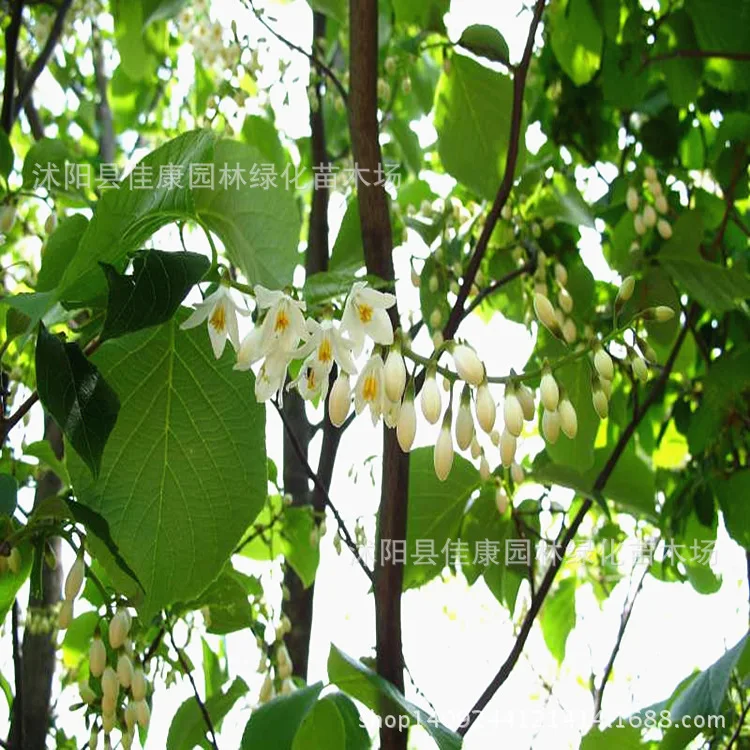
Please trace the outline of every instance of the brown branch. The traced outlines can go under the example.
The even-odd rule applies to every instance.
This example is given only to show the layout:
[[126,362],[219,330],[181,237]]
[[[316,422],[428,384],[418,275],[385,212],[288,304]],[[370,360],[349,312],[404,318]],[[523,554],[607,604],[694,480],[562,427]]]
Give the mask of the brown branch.
[[[565,553],[594,502],[587,497],[560,542],[555,549],[555,553],[521,626],[518,636],[506,660],[456,731],[461,736],[465,735],[498,690],[507,680],[515,666],[523,650],[536,618],[564,561]],[[678,336],[662,371],[643,403],[625,428],[605,465],[595,480],[591,493],[595,498],[600,496],[635,431],[645,415],[663,391],[665,387],[689,327],[684,324]],[[688,313],[688,319],[697,314],[697,306],[693,305]]]
[[11,0],[10,5],[11,14],[10,21],[5,30],[5,65],[2,110],[0,117],[0,126],[9,135],[15,120],[14,114],[15,78],[15,64],[19,35],[22,23],[22,16],[23,4],[22,0]]
[[29,97],[38,78],[42,73],[53,53],[63,31],[66,15],[72,4],[73,0],[62,0],[60,4],[48,37],[42,50],[32,64],[30,69],[19,89],[18,95],[15,101],[13,112],[13,120],[17,117]]
[[474,298],[470,304],[466,307],[462,314],[462,320],[466,317],[487,298],[515,279],[526,273],[532,273],[536,267],[536,261],[528,261],[528,262],[507,274],[481,290]]
[[738,720],[738,724],[733,733],[727,745],[726,750],[731,750],[735,743],[738,743],[748,712],[750,709],[750,702],[749,700],[742,710]]
[[99,135],[99,154],[102,161],[106,164],[110,164],[114,162],[116,154],[116,144],[113,114],[109,104],[107,91],[108,83],[104,67],[104,58],[100,30],[92,19],[92,39],[95,79],[98,98],[96,105],[96,120],[100,130]]
[[514,183],[514,175],[520,148],[524,95],[527,76],[532,57],[536,32],[540,23],[546,0],[536,0],[532,21],[530,26],[525,49],[522,58],[515,71],[513,78],[513,98],[508,151],[503,179],[468,265],[464,279],[452,311],[443,331],[444,340],[452,339],[464,315],[464,307],[482,260],[487,250],[494,228],[509,197]]
[[642,589],[649,570],[648,566],[646,566],[640,578],[636,588],[632,596],[626,602],[621,615],[620,623],[616,639],[608,661],[605,667],[600,684],[594,691],[593,697],[594,701],[594,716],[598,718],[601,712],[604,692],[613,668],[616,658],[618,654],[637,599]]
[[717,51],[693,49],[679,49],[651,56],[644,60],[642,68],[654,63],[678,58],[709,59],[707,58],[723,59],[739,61],[750,61],[750,53],[738,51]]
[[[26,747],[24,703],[23,662],[21,649],[18,634],[20,614],[20,607],[16,598],[12,607],[12,622],[11,620],[14,671],[15,693],[12,707],[13,723],[17,728],[17,734],[13,735],[18,738],[17,746],[20,750]],[[15,743],[14,738],[10,741]]]
[[[30,97],[24,103],[24,110],[32,135],[36,141],[41,140],[44,136],[44,128],[39,113]],[[17,87],[20,88],[25,80],[27,75],[25,67],[19,55],[16,55],[16,71]]]
[[725,210],[715,239],[713,243],[714,248],[721,247],[723,243],[724,237],[730,216],[734,208],[735,200],[735,192],[741,176],[746,169],[747,162],[746,151],[746,144],[743,142],[736,145],[736,158],[727,188],[725,196]]
[[179,662],[182,668],[184,674],[188,677],[196,700],[210,736],[209,741],[214,750],[218,750],[217,742],[214,727],[206,706],[202,700],[199,693],[190,668],[185,659],[181,651],[176,646],[171,628],[169,634],[170,641],[177,654]]

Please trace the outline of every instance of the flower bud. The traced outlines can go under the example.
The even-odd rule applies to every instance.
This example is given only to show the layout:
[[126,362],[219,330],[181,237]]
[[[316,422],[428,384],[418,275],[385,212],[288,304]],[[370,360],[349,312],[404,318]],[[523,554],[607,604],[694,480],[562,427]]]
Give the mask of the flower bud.
[[658,177],[655,169],[651,166],[646,166],[644,169],[644,177],[648,183],[653,183],[657,182]]
[[657,216],[654,207],[649,204],[646,204],[643,211],[643,219],[644,225],[648,228],[653,228],[656,224],[657,220]]
[[107,666],[103,671],[101,678],[102,694],[112,696],[116,699],[119,693],[119,683],[116,672],[111,666]]
[[567,397],[563,397],[560,402],[558,407],[558,411],[560,419],[560,426],[564,434],[570,439],[574,439],[577,433],[578,425],[576,412],[571,402]]
[[453,461],[454,453],[451,432],[451,409],[449,408],[446,413],[443,422],[435,447],[434,454],[434,467],[436,475],[440,481],[445,481],[451,470]]
[[291,676],[293,672],[293,666],[292,661],[286,646],[283,642],[277,649],[276,653],[277,669],[278,677],[283,680]]
[[274,696],[275,692],[273,681],[269,673],[267,674],[260,691],[258,703],[264,704],[271,700]]
[[574,322],[571,318],[567,318],[564,322],[562,329],[562,334],[564,339],[567,344],[571,344],[575,342],[577,337],[577,331],[576,326]]
[[655,319],[659,322],[666,322],[670,320],[674,317],[674,311],[671,307],[667,306],[658,306],[654,309]]
[[612,360],[608,353],[603,348],[598,347],[594,356],[594,365],[600,377],[612,380],[614,376],[614,369]]
[[429,319],[430,327],[434,329],[438,328],[441,324],[443,320],[442,313],[440,309],[436,307],[432,311]]
[[515,389],[515,394],[518,399],[523,411],[523,416],[526,421],[530,421],[534,419],[535,411],[534,397],[532,391],[525,385],[521,384]]
[[90,705],[94,703],[96,699],[96,695],[92,688],[85,682],[81,682],[78,686],[81,699],[85,704]]
[[145,699],[147,691],[147,681],[143,671],[141,668],[135,668],[131,683],[131,694],[134,701],[141,701]]
[[82,587],[85,573],[85,566],[83,558],[80,554],[71,567],[66,578],[64,588],[65,600],[72,601],[77,597]]
[[289,695],[296,691],[297,688],[293,681],[290,677],[283,680],[280,690],[280,695]]
[[477,420],[482,430],[488,434],[492,432],[496,418],[496,405],[486,381],[478,387],[476,395],[475,409]]
[[554,270],[554,274],[557,281],[562,287],[566,286],[568,279],[568,274],[567,270],[564,265],[559,262],[555,264]]
[[515,484],[520,484],[524,481],[525,475],[523,468],[517,462],[513,462],[510,468],[511,476]]
[[672,236],[673,231],[671,225],[667,219],[660,218],[657,223],[657,230],[660,236],[665,240],[669,240]]
[[12,229],[15,223],[16,215],[16,210],[14,206],[10,205],[4,205],[0,210],[0,234],[8,234]]
[[475,435],[472,439],[470,447],[470,452],[472,459],[476,460],[482,454],[482,450],[480,445]]
[[555,379],[551,371],[547,370],[542,375],[540,387],[541,400],[545,410],[552,411],[556,410],[559,402],[559,388]]
[[387,356],[384,368],[385,389],[387,397],[393,402],[400,402],[403,394],[406,383],[407,372],[403,357],[399,349],[392,348]]
[[559,436],[561,423],[559,411],[557,410],[552,411],[545,409],[542,420],[542,427],[544,436],[546,441],[553,444],[556,443]]
[[490,438],[492,443],[495,447],[498,447],[500,443],[500,434],[497,429],[493,429],[490,434]]
[[340,372],[331,389],[328,406],[330,422],[335,426],[340,427],[345,421],[349,412],[351,400],[351,391],[349,377],[346,373]]
[[99,636],[95,635],[90,646],[89,659],[89,667],[91,675],[95,677],[101,677],[106,665],[106,649],[103,642]]
[[21,569],[22,563],[22,559],[21,554],[18,547],[13,547],[7,560],[8,569],[13,575],[17,575]]
[[148,728],[150,720],[150,710],[148,704],[144,699],[136,702],[136,713],[138,725],[144,729]]
[[104,748],[111,750],[111,744],[109,741],[109,735],[115,728],[116,720],[116,716],[113,712],[102,714],[102,727],[105,733],[105,739]]
[[633,213],[637,211],[639,204],[639,196],[637,190],[632,186],[630,186],[627,191],[626,196],[626,204],[629,211]]
[[655,197],[655,206],[657,211],[661,214],[665,214],[669,211],[669,207],[667,199],[663,194],[659,194],[659,195]]
[[457,414],[455,429],[456,442],[460,450],[464,451],[468,449],[474,436],[474,425],[470,405],[470,399],[467,392],[466,397],[462,397],[460,405]]
[[629,300],[632,296],[635,285],[635,278],[632,276],[628,276],[623,281],[618,291],[616,298],[616,306],[620,306]]
[[557,320],[553,306],[547,297],[537,292],[534,296],[534,307],[535,313],[538,319],[553,335],[558,336],[561,334],[560,326]]
[[474,350],[469,346],[462,344],[458,344],[452,348],[452,355],[457,372],[460,378],[471,385],[477,386],[483,381],[485,373],[484,366]]
[[89,750],[98,750],[98,745],[99,733],[98,729],[95,725],[91,728],[88,746]]
[[134,733],[130,731],[122,733],[121,739],[121,743],[123,750],[131,750],[133,745],[134,737]]
[[109,638],[109,642],[112,649],[116,650],[122,647],[128,635],[130,624],[130,619],[128,614],[125,610],[119,609],[110,621],[108,630]]
[[512,388],[506,390],[503,412],[504,412],[504,420],[506,428],[510,433],[517,437],[521,434],[523,427],[524,416],[522,407],[518,398]]
[[661,197],[663,192],[661,183],[656,179],[649,183],[649,188],[652,194],[656,198]]
[[47,218],[44,225],[44,230],[47,235],[52,234],[56,230],[57,224],[57,215],[52,211]]
[[116,674],[119,682],[123,688],[127,689],[131,686],[134,674],[134,670],[132,662],[128,655],[122,653],[118,658]]
[[487,481],[491,475],[490,467],[485,455],[482,451],[481,456],[479,469],[480,477],[483,481]]
[[506,203],[501,210],[501,218],[506,221],[510,221],[512,214],[512,210],[510,206]]
[[534,238],[539,239],[541,236],[542,230],[540,225],[536,222],[531,222],[531,231]]
[[558,295],[558,303],[563,312],[567,314],[571,313],[574,305],[572,296],[570,294],[565,288],[560,288]]
[[644,383],[648,380],[649,374],[646,362],[638,354],[634,354],[631,361],[631,366],[633,374],[637,379]]
[[421,277],[412,267],[411,272],[411,283],[415,288],[419,288],[421,284]]
[[516,437],[506,429],[504,429],[501,435],[500,442],[500,453],[502,465],[506,468],[510,467],[514,460],[517,444]]
[[101,708],[103,714],[114,714],[116,710],[117,704],[117,700],[115,695],[108,693],[103,693],[101,701]]
[[496,506],[498,511],[500,515],[505,515],[508,507],[508,499],[507,495],[502,487],[498,487],[496,491],[495,498]]
[[642,236],[646,233],[646,227],[645,222],[641,214],[634,214],[634,229],[637,235]]
[[69,600],[64,600],[61,604],[60,610],[58,614],[58,628],[62,630],[67,629],[70,625],[73,619],[74,613],[73,601]]
[[420,398],[420,404],[422,412],[426,420],[431,424],[436,424],[440,416],[442,406],[440,390],[437,384],[434,371],[428,373],[423,386]]
[[428,284],[429,292],[433,293],[437,292],[439,285],[439,281],[436,275],[433,274],[429,279]]
[[613,386],[613,381],[603,378],[599,378],[598,381],[601,388],[608,399],[612,398],[611,397]]
[[417,427],[416,412],[414,404],[413,395],[409,397],[408,393],[402,404],[399,415],[396,427],[397,439],[402,451],[407,454],[410,451],[414,441]]
[[608,400],[607,396],[601,387],[597,388],[595,386],[593,394],[593,405],[600,419],[605,419],[608,415]]

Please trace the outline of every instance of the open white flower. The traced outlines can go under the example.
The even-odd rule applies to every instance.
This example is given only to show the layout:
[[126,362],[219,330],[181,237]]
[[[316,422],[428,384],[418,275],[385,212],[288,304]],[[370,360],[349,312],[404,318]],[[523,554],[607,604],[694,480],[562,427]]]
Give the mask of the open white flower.
[[277,350],[288,352],[295,348],[300,340],[306,340],[308,336],[308,331],[303,312],[305,308],[305,303],[293,299],[285,293],[275,290],[269,290],[257,284],[254,288],[258,310],[268,310],[260,328],[260,336],[257,342],[257,350],[253,354],[255,361]]
[[330,369],[325,363],[321,363],[315,353],[311,353],[304,362],[301,367],[298,376],[287,385],[287,390],[296,387],[301,397],[306,400],[311,400],[318,396],[325,400],[328,390]]
[[209,295],[201,302],[196,305],[194,311],[181,325],[181,329],[188,329],[196,327],[207,320],[209,335],[215,357],[219,359],[223,353],[228,338],[236,351],[240,346],[237,318],[237,313],[245,314],[237,305],[233,299],[229,287],[220,285],[216,291]]
[[287,352],[281,351],[273,352],[266,357],[257,375],[255,385],[255,391],[256,399],[260,402],[268,400],[282,390],[286,377],[286,373],[289,360]]
[[375,354],[367,361],[356,383],[354,397],[356,414],[360,414],[365,408],[369,407],[374,425],[376,424],[382,413],[385,405],[384,378],[384,364],[380,354]]
[[308,357],[316,362],[319,369],[325,370],[326,374],[330,372],[335,362],[342,371],[350,375],[356,374],[357,369],[351,354],[353,343],[341,333],[340,329],[336,328],[332,320],[324,320],[320,323],[312,319],[308,319],[306,323],[309,337],[305,343],[293,353],[294,357]]
[[392,323],[386,310],[395,304],[396,298],[393,294],[379,292],[368,287],[366,282],[355,282],[345,304],[344,312],[342,318],[342,329],[348,333],[354,345],[354,354],[359,354],[364,346],[365,336],[369,336],[375,343],[390,346],[394,340]]

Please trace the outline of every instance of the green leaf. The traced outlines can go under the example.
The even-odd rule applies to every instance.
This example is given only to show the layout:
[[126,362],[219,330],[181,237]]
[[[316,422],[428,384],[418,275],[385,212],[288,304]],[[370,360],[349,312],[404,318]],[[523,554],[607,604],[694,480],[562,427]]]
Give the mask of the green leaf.
[[318,750],[322,748],[333,750],[346,750],[346,731],[343,719],[335,703],[329,699],[325,698],[316,703],[304,718],[294,738],[292,745],[292,750]]
[[509,62],[509,51],[507,43],[502,35],[496,28],[483,24],[474,24],[464,29],[457,44],[464,47],[477,56],[484,57],[495,62],[505,63]]
[[703,234],[703,225],[700,213],[694,211],[682,213],[675,225],[673,236],[662,248],[658,256],[660,263],[687,292],[705,307],[719,313],[726,312],[745,302],[750,295],[750,277],[739,268],[730,269],[720,265],[706,261],[700,254],[700,245]]
[[555,592],[548,597],[542,610],[540,622],[545,642],[549,650],[560,665],[564,661],[568,636],[576,624],[576,611],[575,600],[576,578],[566,578],[560,582]]
[[253,711],[243,733],[240,750],[255,750],[262,747],[271,747],[275,750],[292,750],[295,736],[303,720],[315,704],[324,684],[321,681],[287,695],[277,697]]
[[0,133],[0,174],[7,180],[8,177],[13,169],[14,157],[14,153],[7,134],[3,129]]
[[4,515],[10,517],[14,515],[17,504],[18,483],[16,479],[8,474],[4,473],[0,473],[0,516]]
[[408,122],[397,117],[392,117],[388,123],[388,127],[395,140],[400,148],[404,159],[409,169],[418,175],[422,167],[424,156],[423,152],[420,146],[418,136],[410,127]]
[[713,484],[724,518],[725,525],[730,536],[739,544],[747,550],[750,550],[750,504],[747,500],[750,495],[750,471],[746,469],[736,472],[725,479],[716,479]]
[[262,154],[266,161],[274,165],[278,173],[282,173],[288,163],[288,158],[279,138],[278,132],[274,124],[268,118],[257,115],[248,115],[243,122],[241,133],[243,140]]
[[161,20],[167,20],[176,16],[185,5],[187,5],[187,0],[141,0],[143,5],[144,28],[152,23]]
[[10,570],[6,570],[0,577],[0,625],[4,622],[6,616],[12,606],[18,592],[29,577],[31,571],[34,554],[31,544],[24,541],[18,547],[21,557],[21,567],[18,573],[14,574]]
[[[450,71],[441,75],[435,95],[435,125],[438,135],[438,149],[441,161],[446,171],[471,190],[486,199],[494,198],[503,175],[507,158],[510,121],[512,110],[512,82],[506,75],[493,71],[462,55],[454,55],[451,59]],[[517,168],[522,164],[519,156]]]
[[[166,744],[167,750],[183,750],[203,744],[206,738],[206,722],[202,712],[195,699],[192,695],[179,707],[171,723]],[[204,704],[214,726],[218,725],[229,712],[238,700],[246,694],[248,689],[246,683],[238,676],[225,692],[220,692],[207,698]]]
[[[437,478],[434,468],[433,449],[428,446],[411,451],[409,467],[409,496],[407,508],[407,534],[406,547],[409,552],[406,558],[403,583],[404,590],[422,585],[439,574],[446,563],[446,556],[442,549],[448,540],[457,540],[461,523],[469,496],[479,486],[480,480],[478,471],[471,463],[459,455],[455,456],[451,472],[443,483]],[[434,560],[422,560],[423,564],[415,564],[415,556],[411,554],[416,548],[416,540],[431,540],[434,544]]]
[[310,0],[310,4],[314,10],[324,14],[341,24],[346,24],[347,20],[347,5],[346,0]]
[[[23,185],[24,189],[44,188],[53,193],[80,194],[78,184],[83,184],[87,180],[93,187],[93,174],[90,165],[83,163],[76,159],[65,143],[60,140],[43,138],[32,145],[26,155],[22,169]],[[66,171],[66,164],[75,164],[81,169],[81,174],[73,179]]]
[[[505,540],[515,534],[515,527],[512,523],[509,511],[502,516],[499,514],[496,502],[496,486],[492,483],[482,489],[481,493],[470,505],[463,518],[460,530],[460,540],[468,544],[468,560],[461,563],[461,569],[471,585],[490,567],[505,568]],[[489,550],[488,541],[497,551],[496,561],[490,561],[488,553],[486,560],[477,559],[474,563],[475,554],[480,544],[485,544],[485,549]]]
[[88,658],[89,651],[95,630],[101,619],[98,613],[94,611],[89,611],[75,617],[66,631],[62,643],[63,664],[67,669],[76,670],[84,659]]
[[209,619],[206,631],[217,634],[224,634],[247,628],[252,624],[254,617],[253,609],[248,599],[248,595],[236,572],[229,566],[209,586],[197,599],[186,605],[187,609],[195,610],[205,607],[209,607]]
[[458,750],[462,745],[462,738],[438,722],[436,718],[431,716],[407,700],[393,685],[360,662],[349,657],[332,644],[328,660],[328,678],[346,693],[364,704],[382,718],[389,716],[408,717],[411,722],[420,724],[431,736],[441,750]]
[[120,407],[120,402],[116,393],[91,361],[87,359],[77,343],[65,343],[58,337],[48,332],[44,325],[40,323],[35,358],[38,394],[41,402],[63,431],[64,435],[95,477],[99,474],[104,448],[117,420]]
[[369,750],[372,744],[368,733],[363,724],[359,711],[353,701],[346,695],[340,692],[336,692],[326,696],[324,700],[333,702],[338,709],[344,723],[346,738],[346,750]]
[[265,409],[254,400],[252,376],[235,372],[228,356],[216,362],[204,329],[181,331],[177,328],[187,313],[181,312],[167,324],[106,342],[93,357],[127,408],[123,410],[103,456],[100,480],[92,481],[74,456],[67,463],[78,500],[100,513],[107,520],[113,540],[146,589],[141,613],[145,618],[172,602],[186,601],[199,595],[217,576],[240,537],[260,509],[266,496]]
[[587,83],[595,76],[601,64],[603,37],[602,30],[588,0],[559,0],[551,5],[549,13],[549,23],[551,27],[551,47],[563,70],[577,87]]
[[52,470],[63,482],[65,487],[70,486],[70,481],[64,461],[57,458],[50,443],[46,440],[39,440],[24,446],[23,451],[24,455],[34,456],[39,459],[41,465],[45,466]]
[[337,235],[333,245],[329,267],[329,271],[346,271],[353,272],[360,268],[364,265],[364,254],[360,222],[358,201],[356,196],[349,201]]
[[187,252],[167,252],[156,250],[145,250],[137,253],[133,259],[133,271],[131,275],[122,275],[111,265],[102,263],[109,289],[106,317],[100,338],[104,340],[117,337],[166,322],[172,317],[192,287],[204,276],[210,264],[207,258],[199,254]]
[[81,238],[84,234],[89,223],[88,219],[80,214],[74,214],[63,219],[55,231],[49,238],[43,252],[43,260],[36,287],[36,292],[49,292],[55,289],[63,276],[66,268],[77,251]]
[[449,10],[451,0],[392,0],[393,7],[397,22],[416,25],[425,31],[445,32],[443,17]]
[[617,722],[602,731],[596,724],[581,740],[580,750],[611,750],[615,748],[619,750],[639,750],[645,747],[642,743],[640,730],[624,721],[620,727]]
[[537,193],[531,200],[529,204],[529,209],[542,218],[551,218],[575,226],[594,227],[594,219],[586,203],[572,180],[559,173],[555,173],[550,182],[540,186]]
[[143,34],[146,25],[145,8],[143,3],[132,0],[115,0],[112,11],[114,22],[115,36],[123,70],[132,81],[138,82],[150,79],[156,68],[156,58],[150,52]]

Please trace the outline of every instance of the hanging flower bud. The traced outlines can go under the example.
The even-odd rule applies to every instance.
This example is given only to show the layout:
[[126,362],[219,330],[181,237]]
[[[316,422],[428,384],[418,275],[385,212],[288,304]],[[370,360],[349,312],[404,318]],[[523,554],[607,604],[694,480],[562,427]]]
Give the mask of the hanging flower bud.
[[80,682],[78,688],[79,686],[79,692],[82,702],[88,705],[92,705],[96,699],[96,695],[92,688],[85,682]]
[[406,368],[402,354],[399,347],[392,347],[386,359],[384,370],[385,388],[387,397],[393,402],[400,402],[405,388],[407,375]]
[[633,352],[631,360],[631,366],[633,374],[637,379],[644,383],[647,382],[649,375],[648,367],[645,361],[640,356]]
[[657,215],[654,207],[648,204],[644,207],[643,214],[643,219],[644,225],[648,228],[652,228],[656,225],[657,219]]
[[513,463],[517,445],[516,437],[506,429],[504,429],[501,435],[500,442],[500,453],[502,465],[506,468],[510,467]]
[[512,479],[515,484],[521,484],[524,480],[525,476],[523,468],[517,462],[513,462],[510,468],[511,476]]
[[8,234],[12,229],[15,223],[16,215],[16,210],[14,206],[10,205],[4,205],[0,210],[0,234]]
[[559,402],[559,388],[555,379],[551,371],[547,368],[542,375],[540,387],[541,400],[545,410],[552,411],[556,410]]
[[559,262],[555,264],[554,270],[554,274],[558,284],[565,288],[568,280],[568,274],[567,270],[564,265]]
[[606,394],[599,384],[595,384],[593,392],[593,405],[600,419],[606,419],[608,415],[608,399]]
[[131,694],[134,701],[140,701],[145,699],[147,691],[147,681],[143,671],[141,668],[135,668],[131,684]]
[[572,296],[570,294],[565,288],[560,288],[558,295],[558,303],[563,312],[567,314],[571,313],[574,305]]
[[89,742],[88,746],[89,750],[98,750],[98,746],[99,734],[98,728],[94,725],[91,729],[90,733]]
[[607,351],[600,346],[595,350],[594,361],[594,365],[600,377],[612,380],[614,376],[614,368],[612,360]]
[[137,722],[137,710],[136,706],[137,702],[131,700],[127,704],[124,710],[124,717],[126,726],[129,732],[134,729]]
[[116,699],[119,693],[119,683],[116,672],[111,666],[107,666],[103,671],[101,678],[102,695],[108,695],[112,696]]
[[452,411],[450,407],[446,411],[438,438],[434,450],[434,466],[436,475],[440,481],[445,481],[451,470],[452,466],[454,453],[451,432]]
[[73,619],[74,613],[73,601],[69,600],[64,600],[61,604],[60,610],[58,614],[58,628],[62,630],[67,629],[70,625]]
[[470,347],[464,344],[458,344],[453,347],[451,352],[456,370],[460,378],[471,385],[477,386],[483,381],[485,373],[484,366],[474,350]]
[[506,221],[510,221],[512,214],[512,210],[510,206],[506,203],[501,210],[501,218]]
[[530,421],[534,419],[535,411],[534,397],[532,391],[525,385],[521,384],[515,389],[515,394],[522,408],[523,416],[526,421]]
[[85,573],[85,565],[82,555],[78,555],[75,561],[71,567],[66,578],[64,588],[65,600],[72,601],[77,597],[82,587]]
[[652,194],[656,198],[661,197],[663,192],[661,183],[656,179],[649,183],[649,188]]
[[472,459],[476,460],[481,454],[482,450],[480,445],[475,435],[472,439],[470,447],[470,452]]
[[517,437],[521,434],[523,427],[524,416],[521,404],[513,388],[510,385],[506,390],[503,410],[506,429],[512,434]]
[[117,704],[115,695],[108,693],[103,693],[101,700],[101,705],[102,713],[106,715],[109,714],[114,714],[116,710]]
[[458,410],[455,429],[456,442],[460,450],[464,451],[468,449],[474,436],[474,426],[470,404],[470,393],[468,385],[464,387],[461,398],[461,402]]
[[428,371],[422,390],[420,398],[420,404],[422,412],[426,420],[431,424],[436,424],[440,416],[442,406],[440,390],[436,380],[435,371]]
[[659,195],[655,197],[655,206],[657,211],[661,214],[665,214],[669,211],[669,207],[667,199],[663,194],[659,194]]
[[122,647],[128,635],[130,624],[130,620],[129,616],[125,610],[120,609],[115,614],[109,624],[109,640],[111,648],[116,650]]
[[603,378],[599,378],[598,381],[601,388],[608,399],[612,398],[611,397],[613,386],[613,381]]
[[146,700],[141,700],[136,703],[136,713],[138,725],[144,729],[148,728],[150,720],[150,710]]
[[417,423],[416,412],[414,403],[413,384],[410,384],[409,389],[402,403],[396,427],[397,439],[401,448],[404,453],[408,453],[411,449],[416,435]]
[[537,319],[555,336],[559,337],[561,334],[560,326],[557,320],[553,306],[547,297],[537,292],[534,296],[534,308]]
[[657,230],[660,236],[665,240],[669,240],[672,236],[673,231],[671,225],[667,219],[660,218],[657,223]]
[[487,383],[485,381],[478,387],[476,395],[475,409],[477,420],[482,430],[488,434],[492,432],[496,418],[496,405]]
[[100,637],[95,635],[90,646],[89,659],[89,667],[91,675],[95,677],[101,677],[106,665],[106,649]]
[[560,426],[563,432],[568,438],[573,439],[576,437],[578,426],[576,411],[571,402],[567,397],[563,397],[559,403],[558,410],[560,421]]
[[544,436],[546,441],[553,444],[556,443],[559,436],[561,423],[559,411],[557,410],[549,410],[545,409],[542,420],[542,427]]
[[564,340],[567,344],[571,344],[575,342],[577,337],[577,330],[576,326],[574,322],[571,318],[567,318],[562,326],[562,332]]
[[482,451],[481,456],[479,470],[481,481],[487,481],[491,475],[490,467],[485,455]]
[[342,371],[339,374],[331,389],[328,406],[330,422],[335,426],[339,427],[344,423],[349,413],[351,402],[351,392],[349,376]]
[[631,213],[635,213],[637,211],[639,204],[639,197],[638,193],[634,187],[630,186],[627,191],[626,196],[626,204],[628,209]]
[[277,668],[278,677],[283,680],[291,676],[293,672],[293,666],[291,658],[285,644],[281,643],[276,652]]
[[656,171],[652,166],[646,166],[644,169],[644,177],[648,183],[656,183],[658,178]]
[[640,314],[641,317],[646,320],[655,320],[659,322],[666,322],[670,320],[674,317],[674,310],[668,306],[661,305],[659,306],[645,309]]
[[259,704],[265,704],[273,698],[275,694],[275,690],[272,678],[271,678],[270,674],[267,674],[261,688],[258,700]]
[[296,691],[297,688],[294,682],[291,678],[287,678],[283,680],[280,691],[280,695],[289,695]]
[[490,438],[492,443],[495,447],[498,447],[500,443],[500,434],[497,429],[493,429],[490,434]]
[[498,511],[501,516],[504,516],[507,510],[509,504],[507,495],[502,487],[498,487],[496,491],[495,498],[496,506]]
[[44,225],[44,230],[47,235],[52,234],[56,230],[57,224],[57,215],[52,211],[47,218]]
[[119,682],[123,688],[127,689],[131,686],[134,673],[134,670],[132,662],[128,655],[122,653],[118,658],[116,674]]
[[635,285],[635,278],[632,276],[628,276],[623,281],[618,291],[615,304],[618,309],[632,297]]
[[646,230],[645,222],[641,214],[634,214],[634,229],[637,235],[641,236],[645,234]]
[[114,713],[102,713],[102,728],[105,733],[104,746],[104,750],[111,750],[111,744],[109,734],[115,729],[116,717]]
[[121,743],[123,750],[131,750],[134,739],[134,732],[129,731],[123,733],[121,737]]

